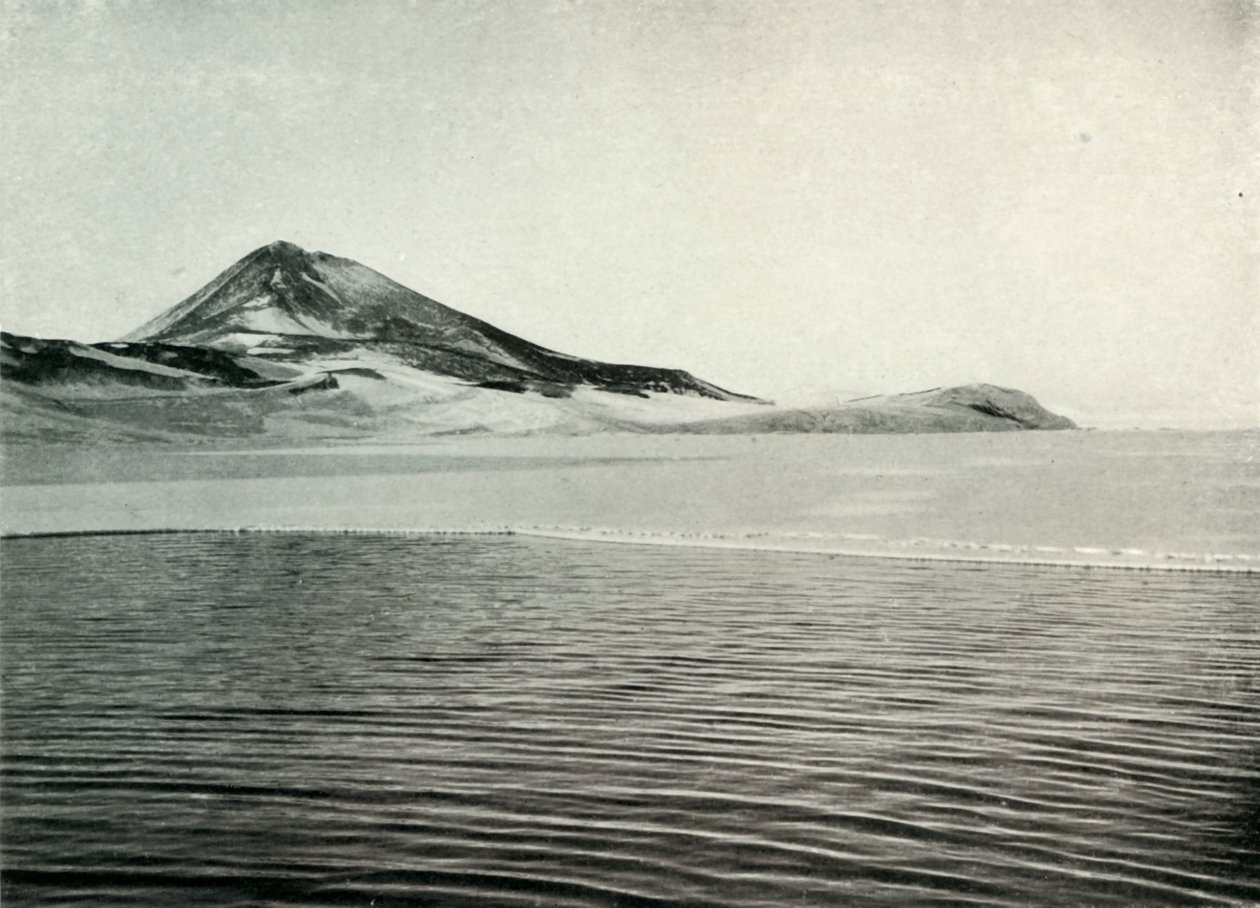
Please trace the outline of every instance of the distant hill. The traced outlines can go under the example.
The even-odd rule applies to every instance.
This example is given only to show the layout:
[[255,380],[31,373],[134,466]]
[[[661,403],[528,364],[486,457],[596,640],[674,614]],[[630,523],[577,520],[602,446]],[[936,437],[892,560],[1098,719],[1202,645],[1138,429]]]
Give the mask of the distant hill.
[[910,393],[863,398],[824,408],[790,409],[775,408],[765,412],[707,420],[677,427],[673,430],[711,434],[789,432],[806,433],[882,433],[1039,430],[1077,429],[1073,421],[1044,409],[1031,395],[985,383]]
[[597,362],[543,348],[419,294],[356,262],[278,241],[249,253],[191,296],[117,341],[91,344],[4,334],[0,340],[0,392],[6,440],[182,440],[257,436],[294,439],[405,438],[445,434],[625,431],[709,433],[756,432],[907,432],[1074,428],[1071,421],[1046,411],[1024,393],[986,384],[856,401],[828,409],[782,410],[754,397],[726,390],[679,369]]

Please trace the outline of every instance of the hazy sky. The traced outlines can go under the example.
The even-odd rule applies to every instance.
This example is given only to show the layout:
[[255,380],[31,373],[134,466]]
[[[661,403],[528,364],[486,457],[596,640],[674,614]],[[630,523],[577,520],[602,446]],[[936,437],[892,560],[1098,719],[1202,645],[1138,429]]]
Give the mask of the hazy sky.
[[980,380],[1017,387],[1088,424],[1256,425],[1260,418],[1260,248],[1257,235],[1260,6],[1250,0],[1161,0],[636,2],[632,0],[184,2],[0,2],[1,314],[7,331],[99,341],[120,335],[185,297],[249,250],[278,238],[356,259],[432,297],[548,347],[599,359],[682,367],[729,388],[782,399],[904,390]]

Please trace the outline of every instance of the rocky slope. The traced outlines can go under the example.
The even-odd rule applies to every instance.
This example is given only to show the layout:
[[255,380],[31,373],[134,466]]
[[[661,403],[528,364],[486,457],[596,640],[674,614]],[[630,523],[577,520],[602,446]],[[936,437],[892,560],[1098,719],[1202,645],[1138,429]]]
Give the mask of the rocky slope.
[[628,431],[710,433],[755,432],[910,432],[1072,428],[1072,422],[1042,409],[1028,394],[984,385],[867,399],[824,410],[779,410],[758,399],[722,389],[683,370],[597,362],[546,349],[421,295],[354,261],[277,242],[251,252],[196,293],[118,341],[93,344],[5,335],[0,339],[0,401],[5,413],[5,440],[96,439],[182,440],[251,437],[302,440],[372,438],[397,440],[442,434]]
[[414,368],[510,391],[536,390],[560,397],[573,385],[624,393],[674,393],[724,400],[756,400],[712,385],[681,370],[596,362],[548,350],[425,297],[354,261],[318,252],[308,252],[288,242],[277,242],[254,251],[184,301],[125,337],[125,341],[148,341],[253,353],[282,361],[312,362],[359,351],[391,356]]

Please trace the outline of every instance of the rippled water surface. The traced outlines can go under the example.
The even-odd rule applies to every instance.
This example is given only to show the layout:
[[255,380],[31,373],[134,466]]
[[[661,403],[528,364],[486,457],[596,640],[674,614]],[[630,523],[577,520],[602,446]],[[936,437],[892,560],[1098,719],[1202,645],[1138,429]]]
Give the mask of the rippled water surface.
[[16,539],[3,541],[3,893],[6,904],[434,905],[1126,905],[1247,904],[1260,901],[1260,577],[921,563],[492,537],[420,537],[213,534]]

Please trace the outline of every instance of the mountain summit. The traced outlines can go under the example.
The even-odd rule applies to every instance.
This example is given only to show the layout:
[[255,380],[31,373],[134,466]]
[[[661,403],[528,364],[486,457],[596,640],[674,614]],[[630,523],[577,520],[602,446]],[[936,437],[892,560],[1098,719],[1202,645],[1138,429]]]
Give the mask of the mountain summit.
[[600,431],[716,433],[807,432],[957,432],[1073,428],[1071,421],[1051,413],[1022,391],[985,384],[858,400],[821,410],[787,410],[718,387],[683,370],[592,361],[541,347],[414,291],[357,262],[279,241],[250,252],[195,293],[118,341],[92,344],[0,334],[0,407],[5,413],[3,441],[181,441],[254,437],[313,443],[364,438],[404,441],[449,434],[580,434]]
[[291,242],[277,241],[251,252],[184,301],[122,338],[126,342],[155,342],[212,348],[278,358],[344,354],[357,347],[399,357],[412,367],[510,390],[546,389],[558,394],[561,387],[584,385],[627,393],[662,392],[700,396],[721,400],[757,400],[716,387],[681,370],[602,363],[563,354],[538,346],[422,295],[353,260],[305,250]]
[[147,340],[210,346],[232,346],[232,335],[283,336],[310,336],[336,339],[393,340],[435,344],[458,342],[461,338],[496,329],[421,295],[356,262],[319,252],[309,252],[288,241],[277,241],[249,253],[188,298],[126,336],[127,341]]

